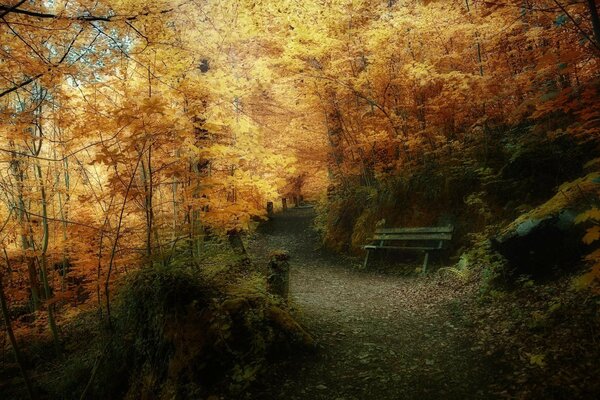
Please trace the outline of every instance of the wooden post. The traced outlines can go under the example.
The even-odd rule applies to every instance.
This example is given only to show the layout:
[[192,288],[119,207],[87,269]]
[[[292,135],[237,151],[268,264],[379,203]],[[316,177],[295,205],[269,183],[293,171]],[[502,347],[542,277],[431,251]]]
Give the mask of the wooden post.
[[367,248],[366,253],[365,259],[363,265],[363,269],[366,269],[368,264],[369,256],[371,251],[372,250],[368,249]]
[[234,252],[238,254],[246,254],[246,252],[241,236],[241,232],[236,229],[232,229],[227,232],[227,234],[229,243]]
[[268,268],[268,275],[267,280],[269,292],[280,297],[287,302],[289,293],[289,262],[290,256],[286,251],[278,250],[271,253]]
[[423,264],[422,273],[425,274],[429,258],[429,252],[426,251],[425,254],[425,256]]
[[268,203],[267,201],[267,213],[269,216],[273,214],[274,210],[274,207],[273,202],[269,201]]
[[287,200],[284,196],[284,198],[282,198],[282,205],[283,211],[287,211],[288,207],[287,206]]

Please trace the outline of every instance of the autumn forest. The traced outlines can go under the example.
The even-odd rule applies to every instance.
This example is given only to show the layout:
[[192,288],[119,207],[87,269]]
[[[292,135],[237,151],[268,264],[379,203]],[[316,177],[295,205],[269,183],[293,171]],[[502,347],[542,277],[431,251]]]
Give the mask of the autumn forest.
[[587,0],[0,0],[0,399],[321,399],[325,400],[446,399],[596,399],[600,391],[600,2]]

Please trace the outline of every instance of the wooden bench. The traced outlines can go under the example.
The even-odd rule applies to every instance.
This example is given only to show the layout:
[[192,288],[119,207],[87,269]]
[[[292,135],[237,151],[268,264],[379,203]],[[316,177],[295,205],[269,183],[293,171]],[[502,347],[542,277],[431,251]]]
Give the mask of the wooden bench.
[[364,262],[363,268],[367,268],[370,253],[381,249],[402,250],[423,251],[425,254],[423,265],[423,272],[425,272],[427,267],[430,251],[438,251],[444,248],[445,244],[451,240],[454,228],[451,224],[447,226],[438,227],[402,228],[381,228],[377,229],[370,244],[368,244],[363,247],[367,252]]

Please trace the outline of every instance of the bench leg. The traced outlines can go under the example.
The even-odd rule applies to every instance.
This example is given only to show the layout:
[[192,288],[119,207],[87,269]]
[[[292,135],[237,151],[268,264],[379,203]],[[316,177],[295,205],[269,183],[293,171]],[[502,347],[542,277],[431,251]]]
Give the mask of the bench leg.
[[423,264],[422,273],[425,274],[429,259],[429,252],[425,252],[425,256]]
[[371,250],[369,249],[368,248],[366,254],[365,259],[363,265],[363,269],[366,269],[367,267],[369,257]]

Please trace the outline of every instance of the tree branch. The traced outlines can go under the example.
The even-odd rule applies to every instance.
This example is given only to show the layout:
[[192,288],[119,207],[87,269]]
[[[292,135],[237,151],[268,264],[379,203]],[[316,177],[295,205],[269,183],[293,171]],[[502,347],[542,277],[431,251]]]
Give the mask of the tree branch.
[[33,82],[38,79],[44,75],[44,73],[39,74],[25,80],[17,85],[2,92],[0,92],[0,98],[11,93],[12,92],[17,90],[24,86],[25,86]]
[[121,15],[107,15],[103,16],[91,15],[66,16],[57,14],[47,13],[31,10],[19,8],[26,0],[23,0],[13,6],[9,6],[0,4],[0,11],[4,11],[1,16],[11,13],[23,15],[40,19],[56,19],[82,21],[87,22],[102,21],[106,22],[117,21],[133,21],[141,17],[155,15],[160,15],[172,12],[177,8],[192,1],[191,0],[183,2],[177,6],[155,12],[147,11],[139,14],[127,16]]
[[566,9],[558,0],[553,0],[554,2],[561,10],[572,22],[579,31],[593,46],[597,51],[600,51],[600,44],[597,44],[587,33]]
[[4,10],[3,11],[0,15],[0,18],[4,17],[6,15],[16,9],[27,1],[28,0],[21,0],[16,4],[12,6],[10,6],[0,5],[0,10]]
[[[11,88],[7,89],[0,93],[0,98],[13,92],[35,81],[46,74],[44,73],[40,73],[36,75],[27,79],[16,85]],[[49,72],[53,67],[57,67],[58,65],[62,64],[72,49],[75,42],[81,33],[83,32],[84,28],[81,28],[75,36],[69,45],[69,46],[57,64],[51,65],[48,69]]]

